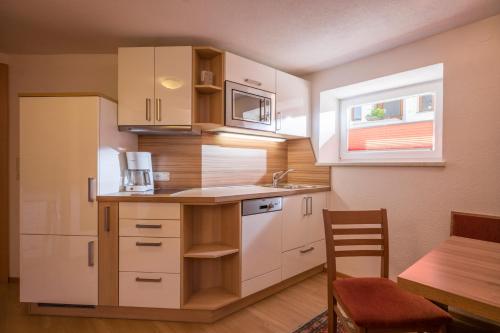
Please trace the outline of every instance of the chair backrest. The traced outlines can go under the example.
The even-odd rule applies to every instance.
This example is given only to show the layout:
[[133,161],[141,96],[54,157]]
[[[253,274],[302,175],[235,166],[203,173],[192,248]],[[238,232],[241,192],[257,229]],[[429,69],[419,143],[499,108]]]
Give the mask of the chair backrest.
[[[388,277],[389,257],[388,232],[387,221],[387,213],[386,209],[363,211],[330,211],[325,209],[323,212],[325,231],[327,258],[327,264],[329,281],[336,280],[336,257],[355,257],[374,256],[381,257],[381,268],[380,273],[382,277]],[[363,247],[369,246],[376,249],[359,249],[361,245]],[[352,249],[352,247],[357,247],[357,249]]]
[[495,216],[467,213],[457,212],[451,211],[451,235],[493,242],[500,243],[500,217]]

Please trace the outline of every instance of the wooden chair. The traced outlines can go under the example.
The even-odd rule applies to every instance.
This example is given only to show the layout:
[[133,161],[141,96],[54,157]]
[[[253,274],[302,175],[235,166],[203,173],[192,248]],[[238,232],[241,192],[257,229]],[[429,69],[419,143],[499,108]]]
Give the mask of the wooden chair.
[[[451,320],[449,314],[422,297],[410,293],[399,288],[397,284],[388,279],[389,255],[389,249],[387,219],[387,213],[385,209],[368,211],[329,211],[325,209],[323,212],[325,231],[327,255],[328,281],[328,333],[337,333],[337,318],[341,322],[343,327],[350,332],[362,333],[371,332],[446,332],[446,326]],[[356,278],[336,279],[336,257],[364,257],[373,256],[381,258],[381,278]]]
[[450,232],[451,236],[457,236],[493,242],[500,243],[500,216],[495,216],[479,214],[467,213],[452,211],[451,214],[451,225]]

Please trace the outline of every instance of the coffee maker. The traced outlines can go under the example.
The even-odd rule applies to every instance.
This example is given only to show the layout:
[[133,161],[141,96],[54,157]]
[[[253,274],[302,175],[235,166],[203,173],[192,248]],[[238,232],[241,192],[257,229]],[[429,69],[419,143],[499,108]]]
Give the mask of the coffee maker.
[[145,191],[154,190],[153,173],[152,166],[151,153],[147,152],[126,152],[127,164],[127,169],[125,183],[125,190],[132,192],[143,192]]

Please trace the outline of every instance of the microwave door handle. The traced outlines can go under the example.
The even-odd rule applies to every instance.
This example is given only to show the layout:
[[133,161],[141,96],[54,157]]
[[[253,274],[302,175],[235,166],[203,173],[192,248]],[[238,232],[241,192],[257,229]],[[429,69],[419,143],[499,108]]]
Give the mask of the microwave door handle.
[[263,105],[263,100],[261,99],[259,99],[259,120],[261,123],[264,119],[263,110],[264,112]]

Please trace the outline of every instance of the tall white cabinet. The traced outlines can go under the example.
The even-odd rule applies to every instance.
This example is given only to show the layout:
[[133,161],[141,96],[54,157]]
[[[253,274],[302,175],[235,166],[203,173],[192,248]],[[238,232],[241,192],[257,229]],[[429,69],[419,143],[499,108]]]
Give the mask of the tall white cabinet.
[[192,82],[192,46],[176,46],[174,47],[144,47],[118,48],[118,96],[119,102],[118,125],[163,126],[191,126]]
[[97,245],[97,195],[119,191],[124,167],[123,151],[137,149],[137,138],[134,134],[118,132],[116,128],[117,107],[115,103],[97,96],[67,97],[20,97],[20,231],[21,235],[20,260],[20,301],[26,302],[96,305],[98,297],[97,272],[98,249]]

